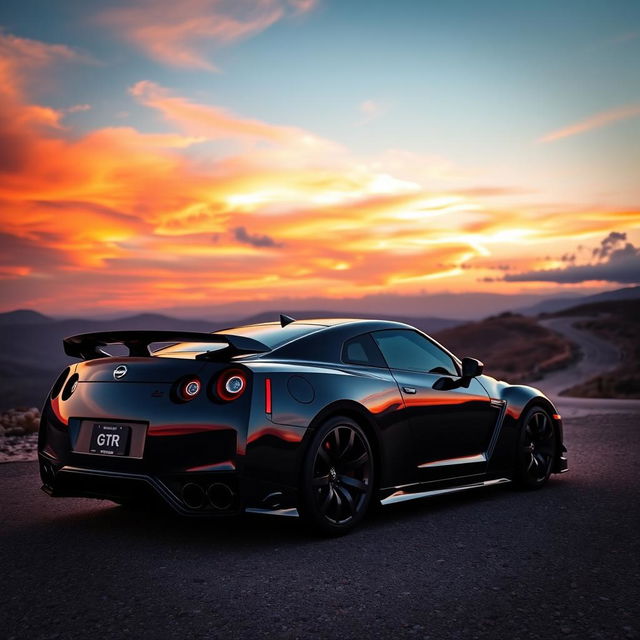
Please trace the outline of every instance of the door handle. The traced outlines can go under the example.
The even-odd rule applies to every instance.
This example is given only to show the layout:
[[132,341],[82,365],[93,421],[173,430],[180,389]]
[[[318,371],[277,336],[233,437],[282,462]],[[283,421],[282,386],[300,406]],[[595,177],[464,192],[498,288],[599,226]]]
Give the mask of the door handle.
[[416,388],[413,387],[403,386],[402,389],[405,393],[410,394],[416,394]]

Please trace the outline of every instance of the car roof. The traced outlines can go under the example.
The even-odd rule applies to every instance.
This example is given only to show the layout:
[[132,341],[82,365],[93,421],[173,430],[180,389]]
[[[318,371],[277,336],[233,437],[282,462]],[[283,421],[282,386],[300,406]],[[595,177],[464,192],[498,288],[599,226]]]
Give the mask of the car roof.
[[[389,321],[373,320],[369,319],[353,318],[311,318],[309,319],[305,319],[295,320],[285,325],[286,326],[298,325],[333,326],[337,325],[371,321],[378,322],[390,322],[390,324],[399,324]],[[254,327],[282,327],[280,322],[273,321],[271,322],[256,323],[248,325],[242,325],[235,328]],[[234,329],[223,330],[231,332]]]
[[[321,318],[319,319],[302,320],[289,323],[283,329],[298,327],[306,327],[309,331],[303,331],[297,336],[274,347],[270,352],[256,356],[259,360],[268,359],[299,359],[326,362],[340,362],[342,346],[345,341],[351,338],[365,333],[387,329],[416,329],[404,323],[382,320],[347,318]],[[264,323],[274,335],[278,335],[277,330],[279,323]],[[236,329],[229,330],[230,333],[245,329],[247,327],[241,327]]]
[[216,334],[240,335],[253,338],[266,344],[273,349],[278,348],[311,334],[324,334],[331,332],[332,338],[337,339],[338,333],[343,340],[354,335],[376,330],[398,328],[415,328],[402,323],[384,320],[349,318],[320,318],[316,319],[309,319],[295,320],[284,325],[279,322],[269,322],[244,325],[216,331]]

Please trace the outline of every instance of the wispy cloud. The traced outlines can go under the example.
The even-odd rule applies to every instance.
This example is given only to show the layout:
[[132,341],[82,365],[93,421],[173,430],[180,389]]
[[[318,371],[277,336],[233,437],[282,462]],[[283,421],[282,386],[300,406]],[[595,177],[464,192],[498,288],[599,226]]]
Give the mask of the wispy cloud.
[[236,115],[218,106],[199,104],[180,96],[174,95],[170,90],[148,81],[140,81],[130,88],[130,92],[139,102],[160,112],[165,120],[176,126],[189,135],[202,137],[210,140],[221,139],[243,139],[268,141],[281,144],[307,143],[310,145],[321,140],[311,134],[297,128],[270,124]]
[[376,100],[368,99],[361,102],[358,107],[361,117],[358,123],[360,125],[364,125],[380,117],[386,113],[387,108]]
[[73,61],[87,61],[88,57],[70,47],[60,44],[51,44],[26,38],[21,38],[5,32],[0,27],[0,87],[5,99],[18,97],[32,78],[33,74],[58,62]]
[[538,139],[537,142],[542,143],[552,142],[560,139],[576,135],[611,124],[618,121],[640,116],[640,103],[637,103],[613,109],[596,114],[569,126],[551,132]]
[[310,11],[316,4],[315,0],[182,0],[134,0],[129,6],[107,9],[100,15],[99,20],[115,29],[126,39],[152,59],[172,67],[197,68],[214,71],[218,68],[211,60],[210,56],[213,50],[252,36],[263,31],[285,17]]
[[640,38],[640,30],[635,31],[631,31],[618,35],[610,41],[614,44],[623,44]]
[[90,104],[79,104],[73,105],[64,110],[66,111],[65,112],[69,114],[81,112],[90,110],[92,108]]

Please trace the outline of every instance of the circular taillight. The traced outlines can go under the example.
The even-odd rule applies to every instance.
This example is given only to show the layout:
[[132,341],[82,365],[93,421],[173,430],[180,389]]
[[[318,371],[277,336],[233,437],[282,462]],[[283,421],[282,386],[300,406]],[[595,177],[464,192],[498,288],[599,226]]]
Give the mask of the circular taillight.
[[243,377],[235,375],[227,379],[225,383],[225,389],[229,394],[234,395],[242,392],[245,385],[245,381]]
[[69,399],[76,389],[78,385],[79,378],[78,374],[73,374],[69,379],[63,389],[61,396],[62,400],[65,401]]
[[221,373],[216,382],[215,388],[217,397],[224,401],[231,401],[241,396],[245,390],[247,385],[247,378],[245,373],[240,370],[229,370]]
[[198,395],[201,389],[201,381],[197,378],[188,378],[181,382],[178,387],[178,394],[180,398],[184,401],[192,400],[194,398]]

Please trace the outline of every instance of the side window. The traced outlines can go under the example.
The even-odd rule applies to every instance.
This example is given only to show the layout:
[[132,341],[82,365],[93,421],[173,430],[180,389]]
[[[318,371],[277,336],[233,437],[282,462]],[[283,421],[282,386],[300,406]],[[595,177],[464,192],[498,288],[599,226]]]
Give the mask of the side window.
[[455,364],[451,357],[436,345],[420,334],[414,331],[401,329],[391,329],[372,333],[373,337],[390,368],[454,375],[459,375]]
[[386,368],[386,364],[378,347],[370,334],[363,334],[345,342],[342,351],[342,361],[346,363],[352,364]]

